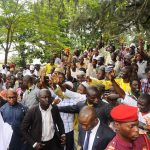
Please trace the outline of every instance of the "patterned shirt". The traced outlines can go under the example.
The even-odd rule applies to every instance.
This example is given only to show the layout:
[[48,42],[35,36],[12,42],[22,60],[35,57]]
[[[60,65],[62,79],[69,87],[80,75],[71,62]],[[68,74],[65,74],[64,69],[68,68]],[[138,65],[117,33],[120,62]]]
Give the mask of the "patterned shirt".
[[149,79],[142,79],[141,82],[141,90],[143,94],[146,93],[146,94],[150,94],[150,84],[148,80]]
[[[63,113],[61,112],[60,114],[64,124],[65,129],[65,133],[71,132],[73,129],[73,127],[74,123],[73,125],[74,119],[74,114],[68,113]],[[76,104],[77,102],[73,99],[65,99],[59,103],[58,106],[58,107],[61,106],[71,106]]]

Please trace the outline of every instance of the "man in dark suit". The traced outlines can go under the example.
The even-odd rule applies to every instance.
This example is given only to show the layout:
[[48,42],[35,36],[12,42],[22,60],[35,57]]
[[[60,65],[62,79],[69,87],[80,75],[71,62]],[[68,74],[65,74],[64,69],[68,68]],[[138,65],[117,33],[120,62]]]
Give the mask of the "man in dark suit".
[[22,131],[23,135],[29,146],[28,150],[34,150],[32,149],[41,150],[50,150],[48,149],[55,150],[62,150],[63,148],[63,146],[61,145],[65,144],[65,135],[64,126],[58,110],[57,106],[52,106],[51,104],[53,99],[49,90],[45,89],[42,89],[39,93],[39,105],[36,106],[30,109],[27,113],[23,121],[22,126]]
[[79,130],[79,145],[81,146],[81,150],[104,150],[115,135],[115,133],[107,126],[100,121],[97,116],[96,113],[95,109],[92,107],[86,106],[82,108],[79,114],[79,121],[80,125]]
[[81,101],[76,104],[77,105],[67,106],[62,106],[58,107],[60,112],[69,113],[79,113],[81,109],[85,106],[89,106],[93,107],[96,111],[96,113],[101,122],[103,122],[103,123],[108,125],[111,119],[110,114],[110,112],[112,108],[112,106],[102,101],[101,98],[102,91],[98,90],[98,88],[94,86],[91,86],[87,88],[87,93],[86,98],[88,98],[84,101]]

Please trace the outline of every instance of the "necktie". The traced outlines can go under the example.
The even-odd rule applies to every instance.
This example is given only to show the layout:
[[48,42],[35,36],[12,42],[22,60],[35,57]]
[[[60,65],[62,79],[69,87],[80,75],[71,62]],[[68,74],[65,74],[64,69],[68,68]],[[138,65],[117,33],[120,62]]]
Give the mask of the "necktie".
[[89,130],[88,132],[87,130],[87,135],[85,141],[84,140],[83,150],[88,150],[89,140],[91,132],[91,130]]

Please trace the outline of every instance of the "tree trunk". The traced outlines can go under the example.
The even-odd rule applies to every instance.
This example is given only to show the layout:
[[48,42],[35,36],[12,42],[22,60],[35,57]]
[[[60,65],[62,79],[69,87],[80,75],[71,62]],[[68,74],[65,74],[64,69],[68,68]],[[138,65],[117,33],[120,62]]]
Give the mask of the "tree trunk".
[[7,64],[8,56],[8,49],[5,49],[5,57],[4,64]]
[[26,65],[26,61],[25,57],[26,59],[25,54],[25,45],[22,45],[21,50],[20,48],[21,52],[20,51],[21,59],[21,64],[24,68]]
[[10,24],[9,28],[6,30],[8,30],[7,33],[6,45],[5,52],[5,58],[4,63],[7,64],[8,56],[9,51],[11,46],[13,34],[12,30],[11,32],[12,25]]

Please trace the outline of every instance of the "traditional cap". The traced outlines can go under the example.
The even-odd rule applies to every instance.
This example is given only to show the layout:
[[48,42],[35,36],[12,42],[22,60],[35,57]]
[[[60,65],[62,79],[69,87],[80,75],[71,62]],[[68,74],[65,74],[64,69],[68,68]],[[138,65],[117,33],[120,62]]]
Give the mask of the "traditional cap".
[[15,64],[10,64],[9,67],[11,68],[15,68]]
[[105,72],[108,73],[112,71],[114,67],[113,65],[109,65],[105,67]]
[[64,84],[68,85],[73,89],[74,86],[72,82],[68,81],[67,80]]
[[55,68],[55,72],[58,72],[64,74],[64,69],[60,68]]
[[98,61],[104,60],[104,56],[100,55],[99,54],[96,58],[97,62]]
[[130,46],[131,47],[136,47],[136,44],[135,43],[131,43]]
[[101,70],[104,71],[105,71],[105,65],[101,65],[103,66],[98,66],[96,69],[97,72]]
[[99,69],[105,71],[105,65],[103,65],[99,67]]
[[81,85],[82,85],[86,88],[90,86],[89,85],[87,82],[82,82]]
[[88,53],[88,51],[86,50],[84,50],[84,53]]
[[79,70],[77,73],[77,75],[85,75],[87,74],[83,71]]
[[69,52],[70,50],[70,48],[65,48],[65,50],[64,48],[65,52]]
[[112,109],[111,113],[111,117],[112,117],[114,121],[123,122],[128,122],[138,120],[138,111],[137,107],[135,107],[123,104],[121,104],[117,106]]

